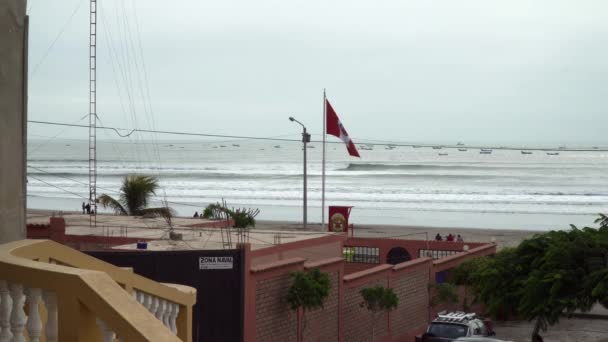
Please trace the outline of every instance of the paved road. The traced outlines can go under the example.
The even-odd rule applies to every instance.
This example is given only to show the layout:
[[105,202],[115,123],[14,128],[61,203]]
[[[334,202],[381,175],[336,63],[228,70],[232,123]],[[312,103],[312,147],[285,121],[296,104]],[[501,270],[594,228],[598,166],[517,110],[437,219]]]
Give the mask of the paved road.
[[[604,319],[562,318],[559,324],[550,328],[547,332],[541,334],[546,342],[608,342],[608,320]],[[533,328],[533,323],[529,322],[510,321],[506,322],[495,322],[495,329],[497,333],[497,338],[518,342],[526,342],[530,341],[530,335]]]

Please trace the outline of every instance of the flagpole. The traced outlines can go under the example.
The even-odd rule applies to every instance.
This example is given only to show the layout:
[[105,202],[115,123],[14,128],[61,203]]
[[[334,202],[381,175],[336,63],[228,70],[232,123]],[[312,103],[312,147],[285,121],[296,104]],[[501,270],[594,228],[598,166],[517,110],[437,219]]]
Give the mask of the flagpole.
[[326,92],[324,88],[323,93],[323,135],[322,158],[322,201],[321,205],[322,215],[322,223],[321,225],[322,231],[325,231],[325,170],[326,148]]

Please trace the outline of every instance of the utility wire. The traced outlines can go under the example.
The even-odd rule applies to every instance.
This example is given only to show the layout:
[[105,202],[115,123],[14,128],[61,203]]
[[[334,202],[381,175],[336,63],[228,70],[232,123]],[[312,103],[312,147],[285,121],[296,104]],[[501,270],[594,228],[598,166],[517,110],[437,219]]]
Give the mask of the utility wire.
[[28,175],[28,177],[30,177],[39,181],[47,185],[58,189],[76,196],[79,198],[86,199],[88,199],[78,194],[60,187],[47,182],[40,179],[34,176]]
[[[475,145],[456,145],[434,144],[421,144],[387,143],[366,143],[358,145],[381,146],[387,145],[403,147],[437,147],[454,149],[455,148],[480,149],[505,150],[549,151],[566,151],[589,152],[608,152],[608,148],[566,148],[528,147],[489,146]],[[98,129],[114,130],[117,134],[120,131],[129,131],[131,135],[133,132],[166,134],[171,135],[208,137],[238,139],[274,141],[293,142],[300,142],[301,140],[297,139],[293,139],[266,137],[243,136],[188,132],[168,131],[140,129],[136,128],[132,129],[114,127],[98,126]],[[89,128],[89,125],[70,124],[66,123],[32,120],[28,120],[29,123]],[[328,144],[343,144],[343,142],[328,142]],[[314,140],[310,142],[322,143],[322,140]]]
[[[82,6],[83,0],[78,0],[76,8],[73,11],[70,16],[61,29],[42,57],[40,61],[35,65],[30,75],[30,79],[32,79],[36,73],[39,67],[45,60],[54,46],[62,35],[71,22],[73,18],[80,8]],[[30,12],[32,6],[30,4]]]

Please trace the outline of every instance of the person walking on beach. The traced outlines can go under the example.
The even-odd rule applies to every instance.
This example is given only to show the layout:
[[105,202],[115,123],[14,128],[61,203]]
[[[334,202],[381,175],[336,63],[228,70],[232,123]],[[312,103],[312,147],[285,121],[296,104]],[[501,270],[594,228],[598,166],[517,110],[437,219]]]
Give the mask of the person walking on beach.
[[90,204],[87,203],[85,207],[87,214],[90,214],[91,212],[91,208]]
[[86,207],[85,202],[82,202],[82,214],[85,214],[85,209]]
[[199,215],[197,211],[196,210],[193,216],[193,218],[199,218]]

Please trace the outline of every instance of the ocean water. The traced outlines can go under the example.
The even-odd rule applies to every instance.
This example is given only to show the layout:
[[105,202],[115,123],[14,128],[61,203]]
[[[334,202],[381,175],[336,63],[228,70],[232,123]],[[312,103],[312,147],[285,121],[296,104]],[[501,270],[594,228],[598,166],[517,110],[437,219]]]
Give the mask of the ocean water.
[[[585,152],[559,151],[559,155],[548,155],[543,150],[524,155],[518,150],[495,150],[490,154],[480,154],[478,149],[442,149],[376,146],[371,150],[360,150],[361,158],[350,158],[342,144],[328,144],[327,151],[326,205],[354,205],[351,216],[352,223],[515,229],[563,229],[571,224],[592,226],[596,213],[608,212],[608,152],[598,151]],[[123,177],[131,172],[159,176],[161,187],[152,205],[165,198],[180,215],[191,215],[208,204],[224,199],[233,207],[257,207],[262,210],[257,219],[298,221],[302,219],[303,168],[301,143],[292,142],[226,141],[162,141],[158,143],[133,139],[121,141],[98,141],[98,194],[105,193],[116,195]],[[79,210],[83,199],[88,197],[88,141],[54,139],[50,141],[31,140],[28,149],[28,207],[61,210]],[[321,222],[321,145],[314,142],[308,150],[308,214],[310,222]]]

